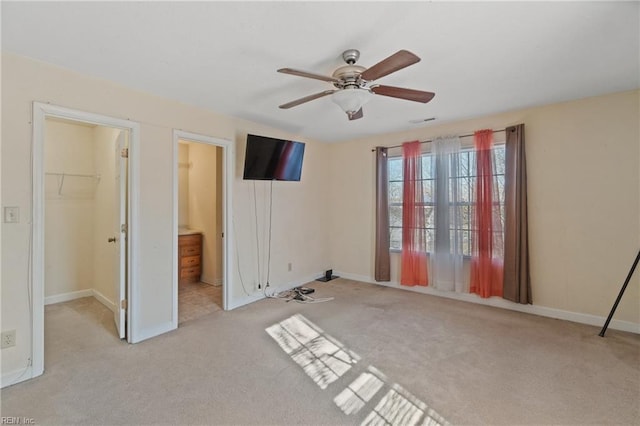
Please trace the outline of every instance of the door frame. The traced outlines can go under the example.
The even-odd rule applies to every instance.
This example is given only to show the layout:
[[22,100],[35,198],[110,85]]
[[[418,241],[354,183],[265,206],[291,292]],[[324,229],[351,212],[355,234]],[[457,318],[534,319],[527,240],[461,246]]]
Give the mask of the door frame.
[[136,320],[140,302],[137,296],[138,268],[137,264],[139,193],[139,164],[138,151],[140,139],[140,124],[131,121],[39,102],[33,102],[32,166],[32,184],[33,188],[32,211],[32,252],[30,269],[32,278],[32,313],[32,377],[36,377],[44,373],[44,304],[45,276],[44,211],[45,207],[44,190],[44,151],[45,119],[50,118],[58,118],[121,129],[129,132],[128,193],[127,242],[128,246],[127,291],[127,342],[137,342],[136,337],[139,333]]
[[173,291],[172,304],[173,312],[172,319],[174,328],[178,328],[178,272],[178,206],[179,202],[178,185],[178,147],[179,141],[201,143],[222,148],[223,161],[222,182],[222,230],[224,234],[222,248],[222,263],[223,267],[222,276],[222,301],[224,310],[230,310],[230,279],[231,263],[232,242],[230,229],[232,214],[232,186],[234,173],[233,162],[233,143],[229,140],[173,129],[173,228],[172,232],[173,266]]

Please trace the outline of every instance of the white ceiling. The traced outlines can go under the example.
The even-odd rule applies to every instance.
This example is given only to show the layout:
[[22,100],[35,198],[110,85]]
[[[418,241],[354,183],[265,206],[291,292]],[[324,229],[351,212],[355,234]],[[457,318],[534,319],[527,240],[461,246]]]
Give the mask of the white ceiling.
[[[362,2],[13,2],[2,1],[2,48],[140,90],[278,128],[319,141],[336,141],[429,125],[413,124],[409,121],[436,116],[436,123],[481,116],[514,109],[633,89],[640,87],[640,2],[498,2],[494,3]],[[327,97],[287,110],[278,109],[280,104],[333,87],[330,83],[277,73],[277,68],[288,67],[329,75],[343,63],[340,54],[349,47],[361,50],[359,65],[370,66],[403,48],[420,56],[423,61],[380,79],[377,83],[436,92],[436,97],[427,105],[375,95],[364,108],[364,119],[348,121],[345,113]]]

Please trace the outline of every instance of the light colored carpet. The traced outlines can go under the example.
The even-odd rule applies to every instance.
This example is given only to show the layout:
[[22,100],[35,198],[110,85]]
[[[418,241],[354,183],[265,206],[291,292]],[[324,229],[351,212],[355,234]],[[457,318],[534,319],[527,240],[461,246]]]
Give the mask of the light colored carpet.
[[229,312],[217,311],[185,323],[177,331],[131,346],[115,338],[111,313],[91,298],[46,307],[45,375],[2,390],[2,416],[33,417],[38,424],[316,424],[407,423],[431,424],[448,421],[454,424],[606,424],[625,425],[640,424],[640,336],[609,329],[605,338],[597,337],[598,328],[340,279],[327,283],[314,283],[316,297],[333,296],[335,301],[311,305],[267,299]]

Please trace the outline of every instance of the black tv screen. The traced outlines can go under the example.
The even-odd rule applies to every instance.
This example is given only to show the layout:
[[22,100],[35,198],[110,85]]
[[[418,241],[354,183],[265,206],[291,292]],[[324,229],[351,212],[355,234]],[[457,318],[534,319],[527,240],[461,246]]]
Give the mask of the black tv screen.
[[249,134],[247,140],[243,179],[248,180],[267,180],[300,181],[305,145],[304,143],[278,139]]

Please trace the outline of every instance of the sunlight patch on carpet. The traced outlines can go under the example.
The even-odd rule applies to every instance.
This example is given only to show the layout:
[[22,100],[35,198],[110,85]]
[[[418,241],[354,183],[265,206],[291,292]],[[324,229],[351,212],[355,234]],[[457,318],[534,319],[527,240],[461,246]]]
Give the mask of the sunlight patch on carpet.
[[[426,426],[449,425],[447,421],[425,403],[397,384],[392,383],[381,371],[372,366],[368,366],[367,371],[363,371],[335,396],[334,402],[346,416],[354,416],[366,407],[370,411],[365,417],[361,424],[365,426],[414,425]],[[286,354],[324,391],[331,383],[337,382],[362,359],[319,327],[300,314],[296,314],[269,327],[265,330],[277,343]],[[357,367],[349,377],[354,377],[358,371]]]
[[335,381],[348,371],[360,359],[358,355],[347,349],[338,341],[325,333],[318,327],[303,316],[297,314],[267,328],[266,331],[279,345],[305,372],[321,389],[325,389],[331,383]]
[[334,399],[335,404],[342,409],[343,412],[348,415],[357,413],[366,405],[384,385],[386,379],[383,374],[373,367],[370,366],[367,372],[364,372],[350,384],[337,396]]

